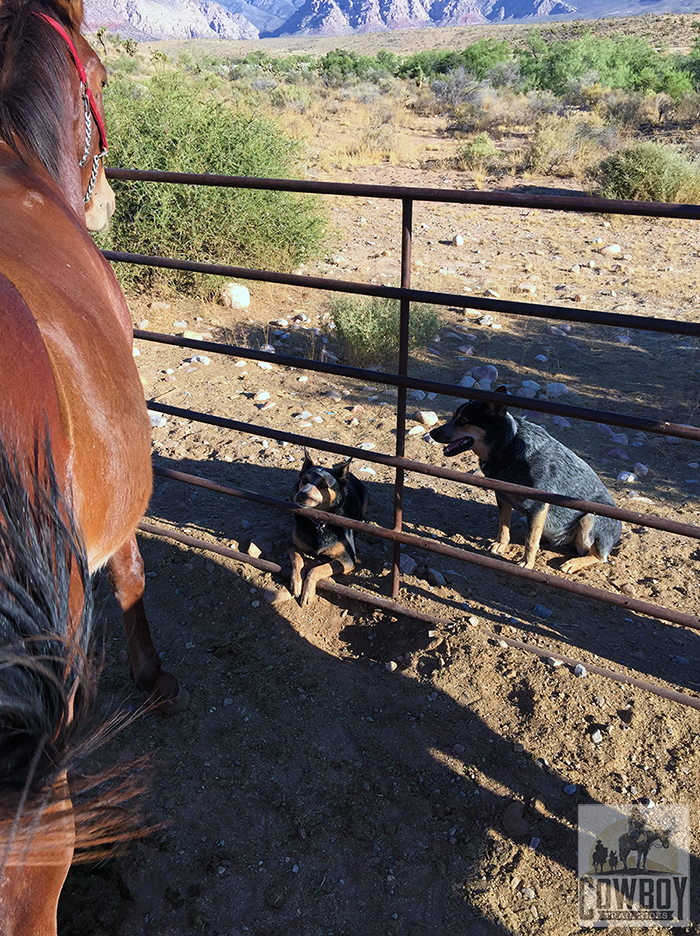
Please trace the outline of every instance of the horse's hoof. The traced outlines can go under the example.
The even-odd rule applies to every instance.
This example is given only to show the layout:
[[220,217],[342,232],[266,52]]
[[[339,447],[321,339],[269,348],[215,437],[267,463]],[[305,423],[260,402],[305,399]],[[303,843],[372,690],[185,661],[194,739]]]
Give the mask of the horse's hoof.
[[158,714],[169,715],[175,715],[185,711],[189,706],[190,698],[190,694],[184,687],[180,686],[177,696],[171,700],[165,700],[155,705],[154,709]]

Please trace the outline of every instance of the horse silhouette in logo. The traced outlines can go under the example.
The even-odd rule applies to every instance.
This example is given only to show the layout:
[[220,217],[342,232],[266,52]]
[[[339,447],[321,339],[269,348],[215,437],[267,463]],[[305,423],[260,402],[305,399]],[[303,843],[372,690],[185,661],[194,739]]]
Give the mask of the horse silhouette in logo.
[[616,852],[610,850],[608,857],[608,861],[609,869],[613,871],[616,870],[618,863],[618,858]]
[[602,873],[604,865],[608,857],[608,850],[603,846],[602,841],[598,839],[592,855],[592,864],[595,872]]
[[[628,868],[627,858],[631,851],[637,851],[637,869],[646,871],[648,852],[652,846],[668,848],[670,843],[670,830],[661,830],[647,825],[645,817],[637,810],[633,810],[628,821],[628,832],[619,837],[619,858],[626,870]],[[655,844],[660,841],[660,845]]]

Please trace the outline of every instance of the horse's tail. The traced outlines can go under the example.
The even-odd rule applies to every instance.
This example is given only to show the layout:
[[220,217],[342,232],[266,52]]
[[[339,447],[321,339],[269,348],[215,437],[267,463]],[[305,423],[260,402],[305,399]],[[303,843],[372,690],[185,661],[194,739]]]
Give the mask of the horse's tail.
[[[36,440],[32,455],[22,460],[0,440],[0,785],[3,794],[0,815],[0,865],[27,859],[29,846],[47,806],[56,802],[56,791],[66,786],[56,782],[65,775],[74,759],[111,732],[103,727],[89,736],[100,664],[93,651],[93,598],[85,547],[70,504],[62,490],[52,458],[48,429],[42,441]],[[97,834],[90,833],[90,843],[98,845],[120,836],[106,834],[103,813],[98,821],[95,798],[86,808]],[[95,783],[82,779],[78,786],[96,787]]]

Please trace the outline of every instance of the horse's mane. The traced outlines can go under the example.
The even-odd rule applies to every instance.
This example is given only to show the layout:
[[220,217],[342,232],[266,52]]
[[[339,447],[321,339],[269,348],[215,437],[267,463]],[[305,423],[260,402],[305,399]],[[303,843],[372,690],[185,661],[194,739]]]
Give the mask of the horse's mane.
[[[118,716],[90,733],[100,661],[93,652],[93,599],[86,552],[70,506],[61,492],[51,454],[49,432],[35,444],[33,458],[23,462],[0,442],[0,865],[32,860],[29,846],[35,838],[43,851],[65,847],[65,822],[43,814],[67,795],[61,779],[79,760],[114,733],[125,719]],[[91,777],[82,774],[71,787],[71,795],[86,793],[74,812],[78,846],[99,847],[123,837],[124,806],[140,790],[123,779],[123,770],[110,769]],[[71,618],[71,601],[75,602],[76,589],[85,596],[78,622]]]
[[0,7],[0,139],[12,147],[19,156],[34,154],[58,182],[58,142],[66,120],[64,105],[65,86],[61,79],[66,67],[66,43],[54,29],[34,13],[44,12],[61,22],[70,30],[71,24],[57,5],[47,0],[2,0]]

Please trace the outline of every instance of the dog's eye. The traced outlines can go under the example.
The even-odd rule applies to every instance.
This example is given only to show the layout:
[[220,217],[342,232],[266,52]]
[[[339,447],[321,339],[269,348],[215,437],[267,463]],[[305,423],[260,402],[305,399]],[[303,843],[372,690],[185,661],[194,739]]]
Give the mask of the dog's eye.
[[326,481],[322,480],[318,480],[315,486],[319,489],[326,489],[328,486]]

